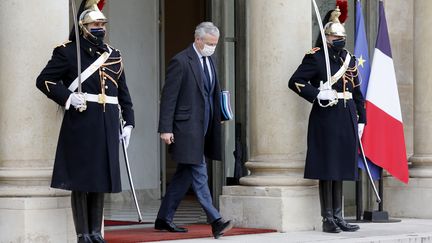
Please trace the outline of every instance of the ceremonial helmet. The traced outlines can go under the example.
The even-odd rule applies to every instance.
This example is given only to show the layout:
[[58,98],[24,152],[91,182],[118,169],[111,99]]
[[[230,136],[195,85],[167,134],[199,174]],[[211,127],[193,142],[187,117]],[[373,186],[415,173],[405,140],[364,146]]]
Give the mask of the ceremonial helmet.
[[80,29],[83,30],[84,26],[85,25],[91,23],[97,22],[101,22],[105,23],[109,21],[107,19],[105,16],[99,9],[103,7],[104,1],[105,0],[99,1],[101,0],[87,0],[85,4],[84,10],[79,16],[79,21]]
[[[101,11],[105,3],[105,0],[83,0],[80,6],[76,17],[78,21],[79,24],[80,34],[83,34],[85,32],[91,39],[96,38],[90,34],[85,25],[90,23],[97,22],[107,22],[107,18],[105,16]],[[70,41],[75,41],[75,33],[74,28],[76,27],[73,27],[70,33],[69,38]]]
[[348,12],[348,5],[346,0],[338,0],[336,3],[336,9],[333,10],[329,12],[329,17],[328,21],[324,27],[325,36],[326,35],[330,35],[342,37],[346,37],[346,33],[345,28],[343,23],[344,23],[347,18]]

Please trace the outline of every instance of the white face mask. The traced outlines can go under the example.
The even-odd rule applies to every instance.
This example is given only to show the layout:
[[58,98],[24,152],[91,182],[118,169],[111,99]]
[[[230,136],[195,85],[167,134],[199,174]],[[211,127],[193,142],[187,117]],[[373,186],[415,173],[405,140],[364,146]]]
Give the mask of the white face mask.
[[206,44],[204,44],[204,46],[202,50],[201,49],[201,53],[202,55],[207,57],[212,55],[215,52],[216,46],[210,46]]

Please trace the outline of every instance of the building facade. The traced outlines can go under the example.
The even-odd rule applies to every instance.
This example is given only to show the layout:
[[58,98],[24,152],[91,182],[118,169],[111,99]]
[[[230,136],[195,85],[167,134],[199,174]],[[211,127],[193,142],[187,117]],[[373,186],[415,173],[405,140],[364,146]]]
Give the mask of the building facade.
[[[201,21],[210,20],[220,27],[222,34],[218,48],[219,76],[223,88],[231,92],[235,120],[224,124],[224,160],[212,162],[210,180],[216,205],[220,203],[221,214],[232,217],[237,226],[272,228],[282,231],[310,230],[320,224],[317,182],[303,179],[303,173],[306,145],[307,118],[311,106],[288,89],[287,82],[306,52],[311,49],[316,30],[311,2],[288,0],[125,0],[119,1],[109,0],[104,10],[109,19],[108,42],[123,52],[127,78],[135,108],[137,126],[133,133],[129,152],[135,182],[141,201],[161,198],[175,166],[160,143],[157,131],[159,95],[163,83],[166,64],[174,54],[192,42],[194,27]],[[70,198],[67,192],[49,188],[58,132],[62,117],[61,110],[35,88],[35,79],[50,58],[53,48],[67,40],[71,24],[69,0],[2,0],[0,4],[0,50],[1,54],[0,67],[0,242],[72,242],[75,236],[70,209]],[[394,217],[432,218],[432,209],[422,205],[432,199],[432,148],[431,144],[432,126],[429,121],[432,111],[426,100],[432,93],[428,46],[432,38],[431,22],[432,1],[424,0],[384,0],[402,109],[407,149],[410,165],[410,182],[405,186],[387,175],[384,180],[384,208]],[[377,0],[362,0],[370,49],[373,49],[377,26]],[[234,178],[235,170],[233,152],[236,148],[236,141],[243,145],[242,159],[248,171],[236,186],[227,185],[227,178]],[[350,10],[347,28],[350,38],[347,49],[354,50],[354,1],[349,1]],[[346,184],[345,196],[347,215],[353,200],[353,184]],[[130,200],[126,192],[108,197],[112,203]],[[319,0],[322,14],[336,1]],[[128,191],[127,177],[123,170],[123,190]],[[417,198],[407,204],[406,198]],[[368,208],[377,207],[369,203]]]

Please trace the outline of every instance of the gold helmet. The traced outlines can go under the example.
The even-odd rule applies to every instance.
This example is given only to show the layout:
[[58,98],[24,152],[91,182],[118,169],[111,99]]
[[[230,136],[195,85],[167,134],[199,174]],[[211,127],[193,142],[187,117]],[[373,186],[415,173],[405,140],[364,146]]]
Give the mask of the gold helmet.
[[85,10],[80,14],[79,19],[79,24],[81,29],[85,27],[83,26],[90,23],[99,22],[104,22],[104,23],[108,22],[107,18],[105,16],[100,10],[98,6],[99,2],[101,2],[103,7],[103,1],[97,0],[87,0],[86,4],[85,5]]
[[330,16],[329,21],[324,27],[324,29],[325,35],[329,35],[342,37],[346,37],[346,33],[344,25],[340,22],[339,18],[341,14],[341,12],[338,6],[337,6],[335,10],[333,10]]

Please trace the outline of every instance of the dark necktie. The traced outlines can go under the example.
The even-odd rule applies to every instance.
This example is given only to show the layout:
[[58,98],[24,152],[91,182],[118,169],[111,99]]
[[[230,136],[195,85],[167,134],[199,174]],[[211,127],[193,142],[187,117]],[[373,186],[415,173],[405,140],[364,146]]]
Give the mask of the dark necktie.
[[205,82],[205,86],[208,92],[209,90],[210,92],[210,86],[211,88],[210,81],[211,83],[210,75],[207,65],[206,58],[205,56],[201,57],[203,58],[203,65],[204,73],[206,78]]

